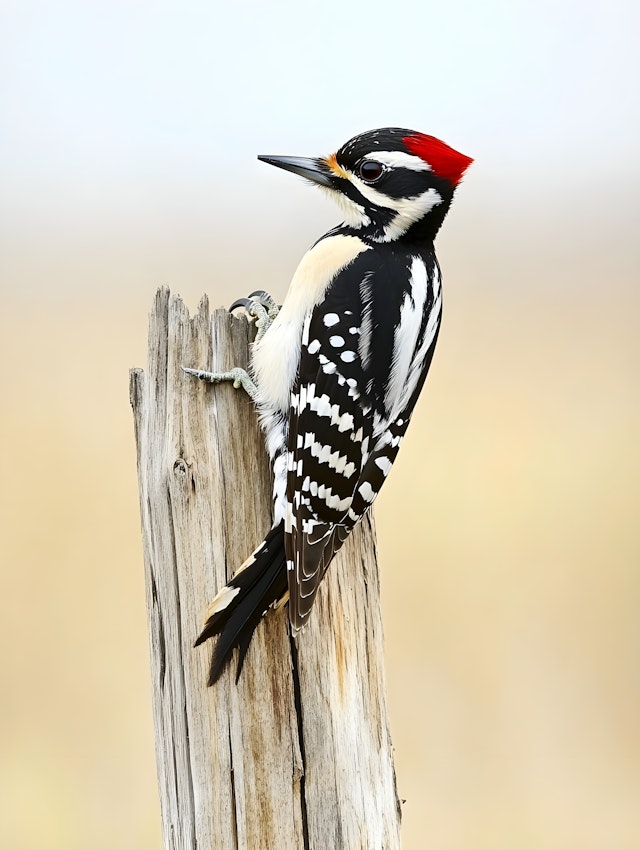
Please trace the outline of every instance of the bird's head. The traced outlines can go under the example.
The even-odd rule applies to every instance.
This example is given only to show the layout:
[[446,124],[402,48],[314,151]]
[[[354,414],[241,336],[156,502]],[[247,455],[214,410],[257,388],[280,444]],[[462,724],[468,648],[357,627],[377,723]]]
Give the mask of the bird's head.
[[434,137],[401,128],[384,128],[360,134],[346,143],[335,153],[327,157],[311,158],[284,156],[258,156],[260,160],[300,175],[323,188],[340,204],[347,225],[358,230],[364,239],[376,242],[390,242],[400,239],[417,241],[432,240],[440,226],[450,205],[455,189],[472,160]]

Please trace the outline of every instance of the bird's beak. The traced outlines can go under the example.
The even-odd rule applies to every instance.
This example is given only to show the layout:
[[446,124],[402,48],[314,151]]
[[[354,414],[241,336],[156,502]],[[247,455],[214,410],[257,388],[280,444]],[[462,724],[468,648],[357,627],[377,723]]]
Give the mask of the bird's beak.
[[299,175],[314,183],[327,187],[333,187],[331,176],[331,172],[327,164],[326,160],[319,158],[311,158],[288,156],[272,156],[258,155],[259,160]]

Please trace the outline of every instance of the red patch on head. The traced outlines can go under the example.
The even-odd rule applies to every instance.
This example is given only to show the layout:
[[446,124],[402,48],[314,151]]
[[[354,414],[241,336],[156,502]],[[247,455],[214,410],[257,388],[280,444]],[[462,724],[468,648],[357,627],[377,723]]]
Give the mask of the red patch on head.
[[403,137],[402,141],[409,152],[416,155],[429,164],[436,175],[451,182],[454,186],[458,184],[466,170],[474,160],[457,151],[438,139],[432,136],[417,133],[410,136]]

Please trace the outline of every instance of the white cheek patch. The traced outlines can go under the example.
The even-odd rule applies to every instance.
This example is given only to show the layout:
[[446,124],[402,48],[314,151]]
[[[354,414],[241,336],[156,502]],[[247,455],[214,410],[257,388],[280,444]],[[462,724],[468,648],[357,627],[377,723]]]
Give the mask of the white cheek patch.
[[392,220],[384,229],[384,238],[380,241],[391,241],[401,236],[414,223],[426,215],[429,211],[442,202],[442,196],[432,187],[418,195],[406,198],[391,198],[377,191],[374,187],[368,186],[353,175],[352,180],[362,195],[374,205],[395,211],[396,214]]
[[377,191],[374,187],[366,184],[353,174],[351,180],[362,196],[376,206],[392,210],[413,222],[417,220],[434,206],[441,203],[442,199],[438,192],[432,187],[418,195],[410,197],[393,198]]
[[394,240],[406,232],[411,225],[425,216],[429,211],[442,202],[442,196],[432,187],[422,194],[412,198],[401,199],[397,202],[396,215],[389,225],[384,228],[386,241]]

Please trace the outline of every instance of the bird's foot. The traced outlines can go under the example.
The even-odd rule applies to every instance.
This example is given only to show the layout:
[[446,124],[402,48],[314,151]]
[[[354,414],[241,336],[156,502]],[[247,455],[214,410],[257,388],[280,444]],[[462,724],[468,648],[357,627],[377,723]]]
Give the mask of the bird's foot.
[[[247,297],[236,300],[229,308],[229,313],[241,306],[255,322],[257,331],[254,344],[262,338],[278,314],[280,308],[272,297],[263,290],[257,290]],[[190,368],[182,366],[185,373],[202,381],[216,384],[229,381],[233,383],[234,388],[243,388],[254,402],[257,401],[258,391],[256,385],[246,370],[237,367],[225,372],[216,372]]]
[[186,367],[181,367],[185,373],[202,381],[216,384],[229,381],[233,383],[233,387],[237,389],[242,387],[254,402],[257,400],[258,389],[246,370],[238,367],[232,369],[226,372],[217,373],[204,370],[199,370]]
[[255,320],[256,328],[257,332],[254,344],[260,341],[273,322],[279,312],[280,308],[272,297],[266,292],[262,290],[258,290],[250,294],[247,298],[237,299],[229,308],[230,312],[240,307],[244,309],[250,317]]

